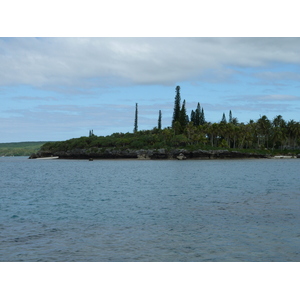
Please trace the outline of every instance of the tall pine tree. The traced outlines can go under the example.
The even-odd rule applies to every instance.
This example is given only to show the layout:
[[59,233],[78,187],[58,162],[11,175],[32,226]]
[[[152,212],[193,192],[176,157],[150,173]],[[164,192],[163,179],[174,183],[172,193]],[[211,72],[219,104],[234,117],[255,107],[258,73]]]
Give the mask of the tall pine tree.
[[199,125],[204,125],[205,123],[205,117],[203,108],[201,109],[200,120]]
[[134,132],[135,134],[138,130],[138,104],[136,103],[135,115],[134,128]]
[[191,114],[190,118],[191,122],[193,122],[194,125],[195,123],[195,113],[193,109],[191,112]]
[[200,124],[200,116],[201,112],[200,108],[200,104],[198,101],[197,107],[195,113],[195,120],[194,124],[195,126],[199,126]]
[[174,105],[174,109],[172,123],[172,128],[174,128],[174,126],[175,122],[179,122],[180,114],[181,107],[180,106],[181,99],[180,92],[180,86],[176,86],[176,88],[175,92],[176,92]]
[[230,109],[229,114],[229,123],[232,123],[233,122],[232,113]]
[[186,112],[185,104],[185,100],[184,100],[181,108],[179,116],[179,120],[181,127],[182,131],[186,126],[188,121],[186,120],[188,120]]
[[160,131],[162,126],[161,123],[162,117],[161,110],[159,110],[158,124],[158,128]]
[[224,112],[222,118],[221,123],[222,123],[226,124],[227,122],[226,117]]

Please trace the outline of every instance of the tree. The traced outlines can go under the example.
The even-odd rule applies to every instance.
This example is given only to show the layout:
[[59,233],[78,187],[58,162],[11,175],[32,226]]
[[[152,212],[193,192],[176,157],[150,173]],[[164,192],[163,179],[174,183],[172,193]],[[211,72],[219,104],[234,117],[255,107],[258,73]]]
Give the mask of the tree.
[[238,119],[235,117],[233,117],[232,120],[232,124],[237,125],[238,125]]
[[268,149],[269,138],[271,126],[271,123],[268,118],[264,115],[257,121],[257,130],[258,136],[257,134],[258,140],[258,145],[261,146],[266,146]]
[[200,116],[201,112],[200,108],[200,104],[198,101],[197,107],[195,113],[195,119],[194,124],[195,126],[199,126],[200,124]]
[[274,149],[276,143],[280,144],[281,145],[281,149],[283,149],[284,143],[287,137],[287,132],[286,123],[282,117],[283,116],[279,115],[275,117],[272,122],[273,127],[272,130],[273,148]]
[[189,122],[186,127],[185,130],[185,132],[187,136],[188,140],[191,140],[189,141],[193,140],[193,137],[195,133],[196,129],[196,128],[193,123],[194,122]]
[[93,131],[94,130],[90,130],[89,133],[89,137],[93,137],[94,136]]
[[169,127],[165,128],[162,130],[162,134],[164,141],[166,145],[169,145],[171,141],[173,136],[174,136],[174,130]]
[[190,120],[195,126],[204,125],[206,121],[205,122],[205,117],[203,108],[200,107],[200,103],[198,101],[197,107],[195,111],[193,109],[191,112],[191,118]]
[[[225,140],[227,145],[229,145],[226,147],[229,147],[230,141],[230,137],[229,139],[230,133],[230,125],[229,123],[221,122],[218,125],[219,129],[220,141]],[[225,143],[222,144],[225,145]]]
[[179,118],[179,122],[181,126],[181,128],[183,131],[186,126],[188,122],[188,118],[187,117],[185,105],[186,101],[184,100],[180,111]]
[[181,133],[182,132],[182,128],[180,123],[179,121],[175,121],[172,130],[173,128],[174,135],[177,135]]
[[232,113],[230,109],[229,114],[229,121],[227,122],[232,123],[233,123]]
[[158,128],[160,131],[162,126],[161,125],[161,121],[162,117],[161,110],[159,110],[158,124]]
[[199,125],[204,125],[206,121],[205,122],[205,117],[203,108],[202,107],[201,111]]
[[222,123],[226,124],[227,122],[226,117],[224,112],[222,118],[221,123]]
[[236,148],[236,143],[239,139],[241,135],[241,130],[240,126],[236,125],[232,128],[233,133],[232,131],[233,135],[233,140],[232,147],[235,148]]
[[273,126],[278,127],[283,127],[281,128],[285,127],[286,123],[283,119],[281,115],[278,115],[273,119],[272,124]]
[[181,108],[180,107],[181,101],[180,90],[180,86],[176,86],[175,93],[176,91],[174,106],[173,118],[172,122],[172,126],[174,129],[174,126],[175,122],[179,121],[180,116],[180,112]]
[[299,140],[300,134],[300,123],[298,122],[296,122],[293,128],[294,142],[294,149],[295,147],[295,146],[298,140]]
[[296,142],[299,137],[300,129],[299,122],[295,122],[294,120],[290,120],[287,124],[287,131],[289,139],[289,147],[295,148],[296,146]]
[[219,128],[219,124],[215,123],[209,123],[207,129],[207,130],[211,144],[212,147],[217,146],[218,136]]
[[138,130],[138,104],[136,103],[135,115],[134,128],[134,132],[135,134]]
[[192,124],[195,124],[195,113],[193,109],[191,112],[190,121],[194,123]]

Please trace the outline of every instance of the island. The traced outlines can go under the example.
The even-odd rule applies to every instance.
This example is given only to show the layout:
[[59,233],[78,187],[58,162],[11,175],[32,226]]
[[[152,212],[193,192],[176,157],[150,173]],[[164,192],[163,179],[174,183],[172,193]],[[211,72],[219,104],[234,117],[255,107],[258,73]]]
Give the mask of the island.
[[138,130],[138,103],[135,104],[134,124],[133,133],[123,133],[119,132],[106,136],[97,136],[91,129],[89,135],[71,139],[66,141],[45,143],[38,151],[32,154],[29,158],[46,158],[95,159],[114,159],[118,158],[125,159],[176,159],[180,160],[191,159],[216,159],[239,158],[299,158],[300,146],[300,123],[294,120],[286,121],[279,115],[270,120],[264,115],[255,121],[250,119],[248,123],[239,122],[229,110],[228,120],[224,112],[220,121],[213,123],[206,120],[204,111],[199,102],[194,110],[188,115],[186,109],[186,100],[181,103],[180,86],[175,88],[175,98],[173,116],[171,125],[162,129],[162,111],[158,110],[158,121],[157,126],[150,130]]

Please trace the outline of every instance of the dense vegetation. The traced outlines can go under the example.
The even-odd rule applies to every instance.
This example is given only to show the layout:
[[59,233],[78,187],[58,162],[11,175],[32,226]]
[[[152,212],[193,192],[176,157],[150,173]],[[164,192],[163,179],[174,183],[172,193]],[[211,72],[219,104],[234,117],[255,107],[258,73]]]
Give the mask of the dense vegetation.
[[27,156],[33,153],[33,152],[37,152],[45,142],[21,142],[17,143],[0,143],[0,156]]
[[61,142],[53,142],[44,144],[41,150],[48,151],[68,151],[76,148],[79,149],[100,148],[137,149],[183,148],[190,149],[217,149],[221,148],[230,150],[249,151],[269,153],[298,153],[300,142],[300,123],[293,120],[285,121],[281,115],[279,115],[270,120],[264,115],[256,121],[251,120],[247,123],[239,123],[237,118],[233,117],[230,110],[228,122],[224,112],[220,123],[212,123],[205,120],[204,110],[198,102],[196,109],[191,111],[190,117],[186,114],[185,99],[181,105],[180,87],[177,85],[175,98],[172,125],[163,129],[161,127],[162,118],[161,111],[159,111],[158,126],[150,130],[146,130],[138,131],[138,126],[137,103],[136,106],[133,133],[115,133],[109,136],[95,136],[91,130],[88,137],[76,138]]

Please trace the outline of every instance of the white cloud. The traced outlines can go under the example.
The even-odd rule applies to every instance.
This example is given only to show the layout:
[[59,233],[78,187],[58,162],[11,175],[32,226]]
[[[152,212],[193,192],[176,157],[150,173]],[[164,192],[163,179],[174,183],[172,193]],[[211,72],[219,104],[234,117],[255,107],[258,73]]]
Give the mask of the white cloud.
[[[135,103],[139,103],[139,129],[150,129],[157,125],[158,112],[161,108],[163,115],[163,126],[169,126],[171,122],[175,85],[179,84],[185,87],[182,91],[182,100],[186,98],[188,111],[195,108],[199,100],[205,111],[207,121],[219,122],[223,112],[228,113],[230,109],[240,121],[247,122],[250,118],[257,119],[261,113],[271,117],[284,112],[284,118],[298,118],[299,95],[297,86],[300,78],[297,72],[300,66],[300,58],[297,54],[300,44],[300,38],[40,38],[12,38],[0,40],[0,80],[2,138],[6,135],[8,140],[14,132],[17,141],[28,135],[27,140],[59,140],[88,134],[88,130],[93,128],[96,135],[133,131],[133,126]],[[17,85],[29,85],[34,87],[22,86]],[[131,87],[123,85],[135,85]]]
[[[0,85],[8,85],[27,84],[35,86],[49,86],[53,85],[66,86],[100,86],[127,84],[173,84],[178,81],[187,80],[196,77],[201,80],[201,76],[206,72],[213,74],[221,74],[217,80],[223,80],[231,76],[232,72],[226,67],[262,67],[274,62],[300,63],[300,57],[297,52],[300,47],[300,38],[43,38],[39,39],[33,38],[14,38],[0,40]],[[273,77],[278,75],[263,74],[265,78],[269,76]]]

